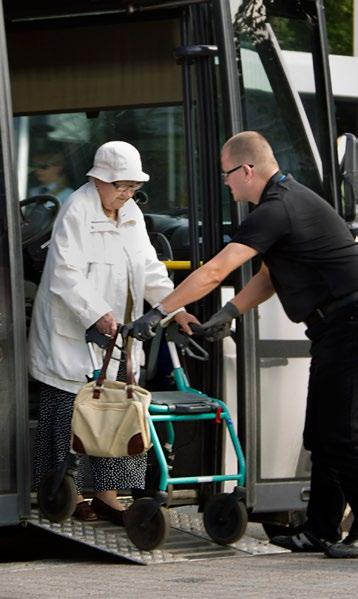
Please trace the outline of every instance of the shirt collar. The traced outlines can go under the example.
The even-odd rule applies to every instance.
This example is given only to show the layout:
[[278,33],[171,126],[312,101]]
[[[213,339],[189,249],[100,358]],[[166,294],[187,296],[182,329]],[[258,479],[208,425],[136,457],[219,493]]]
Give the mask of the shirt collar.
[[282,181],[287,177],[280,172],[282,171],[277,171],[267,182],[264,188],[260,197],[259,204],[266,199],[267,194],[269,190],[273,185]]

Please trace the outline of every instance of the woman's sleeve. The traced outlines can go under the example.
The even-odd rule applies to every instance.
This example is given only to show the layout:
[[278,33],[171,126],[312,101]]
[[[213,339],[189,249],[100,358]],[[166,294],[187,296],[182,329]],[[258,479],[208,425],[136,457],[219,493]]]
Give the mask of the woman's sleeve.
[[88,234],[85,216],[73,203],[61,215],[56,224],[51,241],[48,258],[50,262],[49,267],[52,271],[50,277],[50,291],[60,297],[65,304],[77,317],[86,329],[87,328],[112,309],[100,294],[99,290],[94,288],[87,278],[89,265],[88,246]]
[[143,227],[143,243],[145,243],[145,276],[144,299],[152,306],[159,302],[163,299],[172,291],[174,287],[173,283],[169,277],[166,267],[158,259],[155,249],[151,243],[145,226],[144,217],[142,217],[140,226]]

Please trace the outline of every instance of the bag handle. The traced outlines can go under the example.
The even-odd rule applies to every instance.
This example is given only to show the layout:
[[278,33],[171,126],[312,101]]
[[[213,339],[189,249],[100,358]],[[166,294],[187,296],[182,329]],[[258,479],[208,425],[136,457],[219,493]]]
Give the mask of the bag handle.
[[133,342],[133,338],[128,336],[124,341],[123,346],[123,351],[126,355],[126,371],[127,385],[126,389],[128,398],[132,399],[133,395],[133,391],[132,387],[135,383],[131,354],[132,346]]
[[[118,335],[123,325],[118,324],[116,332],[114,336],[111,340],[107,348],[100,373],[93,391],[93,398],[98,399],[100,398],[101,389],[105,380],[108,366],[115,347]],[[131,355],[132,338],[127,338],[124,342],[124,346],[122,350],[126,355],[126,363],[127,383],[126,390],[128,399],[133,399],[133,391],[132,387],[135,383],[134,379]]]

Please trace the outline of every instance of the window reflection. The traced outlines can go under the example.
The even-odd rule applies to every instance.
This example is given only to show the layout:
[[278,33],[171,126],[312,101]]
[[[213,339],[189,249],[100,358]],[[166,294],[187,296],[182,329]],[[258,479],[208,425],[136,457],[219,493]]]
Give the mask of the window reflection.
[[[91,166],[96,149],[107,141],[118,139],[129,142],[139,148],[146,170],[152,176],[144,188],[150,200],[144,211],[160,213],[175,213],[186,209],[187,203],[183,111],[181,106],[154,107],[119,109],[89,113],[72,113],[19,117],[15,118],[15,130],[17,134],[17,148],[18,158],[22,157],[19,179],[20,199],[43,193],[51,193],[63,203],[71,192],[83,184],[86,180],[85,174]],[[26,136],[21,125],[22,119],[28,122]],[[26,185],[20,183],[24,178],[24,170],[26,170]]]
[[66,166],[66,155],[59,144],[55,145],[49,144],[46,149],[35,151],[31,159],[29,167],[29,180],[28,197],[43,194],[51,194],[58,198],[62,204],[74,190],[70,182],[70,178]]
[[[266,70],[261,60],[259,52],[246,36],[242,41],[240,52],[240,57],[243,75],[244,93],[246,128],[259,131],[270,140],[282,170],[292,174],[299,180],[317,191],[321,191],[321,183],[310,150],[305,141],[303,129],[297,122],[296,114],[282,97],[273,88],[269,77],[270,73]],[[274,76],[275,70],[274,64],[272,67]],[[287,104],[283,111],[283,103]]]

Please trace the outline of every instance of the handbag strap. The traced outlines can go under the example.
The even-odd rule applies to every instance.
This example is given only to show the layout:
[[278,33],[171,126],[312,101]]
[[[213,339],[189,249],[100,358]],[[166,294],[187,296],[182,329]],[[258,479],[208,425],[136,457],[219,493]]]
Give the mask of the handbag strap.
[[126,373],[127,385],[126,389],[128,398],[131,399],[133,398],[133,386],[135,383],[131,356],[131,352],[133,341],[132,337],[127,337],[124,343],[123,351],[126,356]]
[[[116,332],[108,346],[105,355],[100,373],[96,381],[96,384],[93,391],[93,398],[98,399],[100,398],[101,388],[106,377],[107,369],[113,353],[116,344],[117,338],[121,328],[121,324],[118,324]],[[126,357],[126,372],[127,384],[126,389],[128,398],[132,399],[133,395],[133,391],[132,387],[135,383],[132,364],[131,354],[132,342],[133,342],[132,338],[127,337],[124,341],[122,350]]]
[[99,399],[102,385],[105,379],[108,366],[113,353],[116,342],[120,329],[121,325],[118,324],[116,332],[108,346],[105,355],[100,373],[96,381],[96,384],[93,391],[93,398]]

